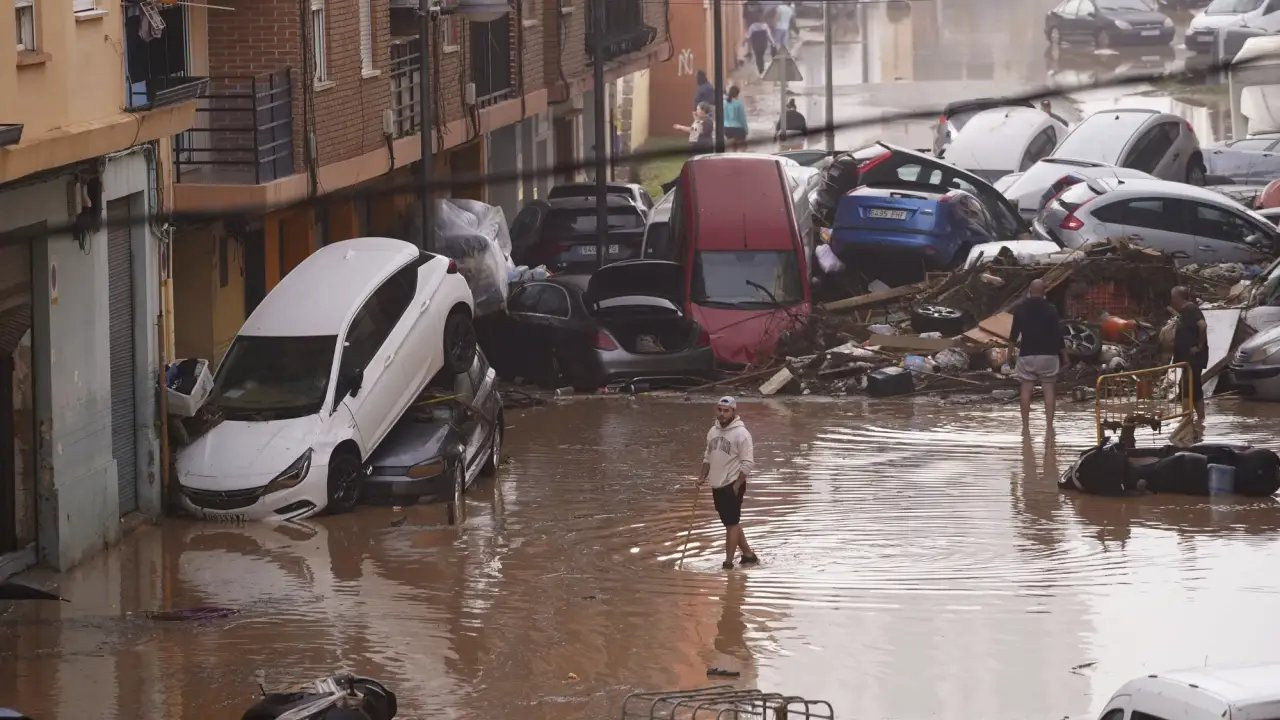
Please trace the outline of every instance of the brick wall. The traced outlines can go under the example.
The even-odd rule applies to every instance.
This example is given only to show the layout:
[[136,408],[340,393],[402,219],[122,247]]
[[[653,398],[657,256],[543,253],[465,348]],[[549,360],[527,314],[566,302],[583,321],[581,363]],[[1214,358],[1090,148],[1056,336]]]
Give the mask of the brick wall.
[[[546,86],[550,88],[590,75],[592,69],[586,45],[587,31],[587,4],[596,0],[542,0],[545,4],[543,15],[545,59],[544,64]],[[659,0],[641,0],[645,23],[657,29],[654,44],[667,40],[667,4]],[[668,0],[672,2],[689,2],[689,0]],[[661,62],[667,58],[656,58]]]
[[[312,121],[316,136],[317,164],[324,165],[359,156],[383,146],[383,112],[390,107],[390,61],[389,57],[390,13],[388,0],[372,0],[374,68],[380,73],[370,78],[363,78],[360,51],[359,0],[325,0],[327,31],[328,82],[312,93]],[[301,103],[303,85],[295,82],[296,106]],[[304,124],[296,120],[295,127],[300,131]],[[308,31],[308,49],[313,41]],[[303,118],[298,109],[295,119]]]

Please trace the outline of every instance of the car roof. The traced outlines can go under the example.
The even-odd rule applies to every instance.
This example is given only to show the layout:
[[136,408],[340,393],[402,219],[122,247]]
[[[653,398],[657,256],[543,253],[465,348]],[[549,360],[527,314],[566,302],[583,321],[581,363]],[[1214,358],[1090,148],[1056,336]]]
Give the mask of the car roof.
[[1141,178],[1127,179],[1102,178],[1097,181],[1116,191],[1122,191],[1128,194],[1154,193],[1167,196],[1173,196],[1196,200],[1201,200],[1220,204],[1225,203],[1233,205],[1239,205],[1234,200],[1220,193],[1200,187],[1173,181]]
[[[552,198],[545,201],[552,210],[559,209],[591,209],[596,207],[597,198],[593,196],[569,196],[571,197]],[[636,208],[630,198],[622,197],[616,194],[606,194],[606,206],[613,208]]]
[[1197,668],[1152,674],[1129,681],[1116,694],[1152,692],[1166,694],[1173,692],[1178,694],[1177,699],[1195,704],[1222,716],[1229,707],[1239,708],[1264,704],[1280,704],[1280,685],[1275,681],[1280,674],[1280,664],[1263,664],[1259,665],[1224,668]]
[[360,303],[391,274],[420,255],[420,251],[411,243],[389,238],[367,237],[346,240],[324,246],[306,258],[270,290],[245,322],[238,334],[256,336],[315,336],[339,334]]

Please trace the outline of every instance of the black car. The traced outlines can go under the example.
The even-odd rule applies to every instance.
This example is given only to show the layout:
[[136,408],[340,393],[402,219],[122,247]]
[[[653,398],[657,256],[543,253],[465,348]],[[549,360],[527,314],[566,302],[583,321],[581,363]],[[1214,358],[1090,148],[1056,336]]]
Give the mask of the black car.
[[380,503],[411,504],[423,497],[449,500],[456,508],[464,493],[480,475],[496,475],[501,461],[503,430],[503,405],[497,386],[497,376],[482,351],[477,350],[472,366],[467,372],[451,375],[442,371],[404,415],[370,457],[361,497],[367,502]]
[[[512,259],[516,264],[534,267],[543,265],[554,271],[581,269],[588,270],[598,267],[597,210],[595,197],[566,197],[556,199],[531,201],[519,212],[511,223]],[[631,198],[610,194],[607,198],[608,236],[606,246],[606,263],[639,257],[647,212],[638,207]]]
[[1056,48],[1066,43],[1091,43],[1097,50],[1122,45],[1156,44],[1167,45],[1172,42],[1175,32],[1174,23],[1168,16],[1158,10],[1154,0],[1065,0],[1046,15],[1044,33],[1051,46]]
[[[606,184],[606,195],[621,197],[629,199],[633,202],[643,211],[648,212],[654,205],[654,201],[648,192],[642,185],[635,183],[620,183],[612,182]],[[547,200],[553,200],[567,198],[595,198],[597,193],[597,184],[590,182],[576,182],[574,183],[562,183],[551,188],[547,195]]]

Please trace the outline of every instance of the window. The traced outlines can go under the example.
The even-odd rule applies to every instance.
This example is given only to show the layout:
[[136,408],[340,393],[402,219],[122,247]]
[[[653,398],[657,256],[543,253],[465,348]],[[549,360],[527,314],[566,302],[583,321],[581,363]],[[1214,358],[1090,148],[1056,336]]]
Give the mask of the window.
[[352,321],[347,333],[341,361],[340,377],[346,378],[355,369],[364,370],[400,320],[416,293],[418,264],[413,262],[393,275],[371,295]]
[[[596,208],[568,209],[560,208],[550,211],[543,223],[542,236],[556,238],[568,235],[595,234],[597,226]],[[608,230],[641,230],[644,226],[644,219],[639,210],[633,207],[609,207],[607,215]]]
[[[1193,203],[1192,222],[1191,233],[1200,236],[1233,243],[1244,244],[1249,237],[1262,234],[1259,229],[1241,217],[1224,209],[1197,203]],[[1264,239],[1263,249],[1270,249]]]
[[36,37],[36,26],[34,0],[15,0],[15,12],[17,48],[19,52],[37,50]]
[[1092,216],[1104,222],[1177,233],[1185,233],[1187,228],[1183,227],[1182,213],[1183,209],[1177,201],[1165,199],[1134,199],[1132,200],[1115,202],[1092,211]]
[[1180,130],[1177,123],[1163,122],[1144,132],[1133,145],[1122,165],[1126,167],[1150,173],[1154,171],[1167,154],[1179,136]]
[[366,75],[371,74],[375,71],[373,45],[373,29],[372,0],[359,0],[360,48],[362,71]]
[[697,254],[693,273],[692,290],[693,301],[699,304],[741,308],[765,308],[789,306],[801,302],[803,298],[802,280],[796,252],[789,251],[704,251]]
[[1227,143],[1227,146],[1234,150],[1251,151],[1266,151],[1276,144],[1275,140],[1268,138],[1248,138]]
[[1063,16],[1070,18],[1078,16],[1080,12],[1080,8],[1081,4],[1080,0],[1071,0],[1071,1],[1063,5],[1060,11]]
[[77,13],[84,12],[91,12],[97,10],[97,0],[73,0],[73,12]]
[[540,20],[541,4],[540,0],[523,0],[522,5],[522,20],[527,24],[532,24],[536,23]]
[[319,411],[327,391],[336,338],[332,336],[279,337],[242,335],[236,338],[227,353],[216,376],[210,402],[221,410],[227,419],[252,419],[267,420],[306,416]]
[[1130,720],[1164,720],[1164,718],[1140,711],[1134,710],[1130,716]]
[[1122,708],[1115,708],[1104,715],[1100,720],[1124,720],[1124,716],[1125,710]]
[[327,56],[327,27],[324,0],[311,0],[310,12],[311,20],[313,79],[315,83],[323,83],[328,81]]
[[460,18],[455,15],[442,16],[437,24],[441,27],[441,48],[443,52],[449,52],[456,51],[460,48],[461,42],[461,31]]
[[1019,170],[1024,172],[1037,162],[1050,154],[1056,146],[1057,140],[1056,130],[1052,127],[1048,127],[1038,134],[1029,145],[1022,158]]

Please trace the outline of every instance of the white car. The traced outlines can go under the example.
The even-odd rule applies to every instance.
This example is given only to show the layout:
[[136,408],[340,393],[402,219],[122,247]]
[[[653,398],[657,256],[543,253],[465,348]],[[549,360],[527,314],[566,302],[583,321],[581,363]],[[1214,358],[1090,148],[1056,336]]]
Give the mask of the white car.
[[364,462],[438,371],[466,372],[476,351],[473,295],[453,260],[422,252],[408,242],[384,238],[357,238],[325,246],[299,264],[271,291],[249,317],[221,361],[209,400],[224,419],[178,453],[177,471],[185,509],[200,517],[242,520],[299,519],[325,511],[346,512],[359,500]]
[[1010,107],[984,110],[971,117],[945,150],[943,159],[990,182],[1012,173],[1025,171],[1050,153],[1067,134],[1067,125],[1037,108]]
[[1189,122],[1175,115],[1142,108],[1118,108],[1096,112],[1078,124],[1053,152],[1052,157],[1092,161],[1142,171],[1162,179],[1204,186],[1206,171],[1199,142]]
[[1229,668],[1200,668],[1144,675],[1126,683],[1112,696],[1099,716],[1099,720],[1146,720],[1150,719],[1207,720],[1270,720],[1280,716],[1280,685],[1276,681],[1280,668],[1280,663],[1254,666]]
[[1184,44],[1189,51],[1199,53],[1209,53],[1213,50],[1218,30],[1230,27],[1254,27],[1273,32],[1280,29],[1280,0],[1212,0],[1205,9],[1191,20],[1184,37]]
[[1058,192],[1076,183],[1089,180],[1112,179],[1157,179],[1150,174],[1137,170],[1109,165],[1101,162],[1052,157],[1046,157],[1025,171],[1004,176],[994,184],[996,189],[1017,206],[1019,212],[1025,220],[1031,220],[1042,210],[1048,199]]

